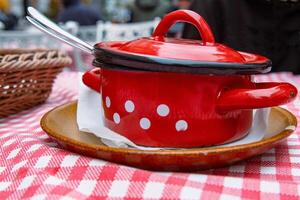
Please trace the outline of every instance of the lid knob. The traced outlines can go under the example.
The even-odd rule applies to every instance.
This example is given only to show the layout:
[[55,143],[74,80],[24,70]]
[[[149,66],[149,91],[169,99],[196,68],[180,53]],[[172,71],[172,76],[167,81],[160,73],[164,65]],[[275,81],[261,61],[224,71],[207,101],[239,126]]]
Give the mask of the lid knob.
[[214,44],[215,42],[214,36],[209,26],[205,20],[197,13],[193,11],[187,10],[177,10],[166,15],[160,22],[152,35],[154,37],[164,37],[166,34],[169,28],[174,24],[178,22],[184,22],[189,23],[195,26],[198,30],[201,36],[204,45],[206,45],[210,43]]

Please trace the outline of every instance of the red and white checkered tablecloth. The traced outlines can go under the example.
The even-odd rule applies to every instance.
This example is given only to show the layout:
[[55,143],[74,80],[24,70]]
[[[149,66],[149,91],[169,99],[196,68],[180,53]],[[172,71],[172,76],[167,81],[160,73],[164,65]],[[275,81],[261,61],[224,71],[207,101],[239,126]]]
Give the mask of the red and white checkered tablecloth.
[[[286,199],[291,200],[300,198],[300,128],[284,142],[262,155],[229,167],[195,173],[163,173],[147,171],[116,164],[75,154],[60,148],[40,129],[39,121],[45,112],[54,107],[76,99],[77,93],[78,74],[74,72],[62,72],[56,81],[52,94],[46,103],[40,106],[0,120],[0,199],[72,199],[133,198],[138,199],[143,198],[156,199],[160,198],[167,199],[181,198],[186,199],[226,199],[230,200],[242,198],[258,199],[262,198],[275,200],[280,199]],[[259,76],[258,81],[285,81],[300,86],[300,77],[287,73],[280,73]],[[293,102],[286,106],[291,111],[300,119],[300,96]]]

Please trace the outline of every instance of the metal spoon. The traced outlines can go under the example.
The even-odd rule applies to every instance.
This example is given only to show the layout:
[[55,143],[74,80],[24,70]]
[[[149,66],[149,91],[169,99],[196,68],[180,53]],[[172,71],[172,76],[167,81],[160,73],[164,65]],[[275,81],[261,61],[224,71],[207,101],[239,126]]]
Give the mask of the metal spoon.
[[26,16],[27,20],[37,28],[42,31],[55,38],[76,48],[78,48],[88,53],[93,54],[93,46],[83,41],[69,33],[61,28],[56,24],[50,20],[34,8],[32,7],[28,7],[27,10],[30,16]]

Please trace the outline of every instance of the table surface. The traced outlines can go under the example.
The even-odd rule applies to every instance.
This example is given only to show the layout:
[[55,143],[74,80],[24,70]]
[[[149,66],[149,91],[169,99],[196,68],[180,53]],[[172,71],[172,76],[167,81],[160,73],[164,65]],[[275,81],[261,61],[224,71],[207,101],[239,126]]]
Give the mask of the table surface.
[[[192,173],[171,173],[153,172],[120,165],[79,155],[62,149],[41,130],[39,122],[43,114],[54,107],[68,102],[77,98],[78,72],[64,72],[58,76],[51,95],[45,104],[0,120],[0,199],[19,199],[23,198],[40,199],[58,199],[62,197],[69,199],[129,198],[149,198],[156,199],[160,198],[205,199],[230,199],[249,198],[254,199],[265,198],[274,200],[279,199],[300,199],[300,153],[299,128],[285,141],[262,155],[228,167]],[[281,81],[290,82],[300,88],[300,76],[295,76],[290,73],[277,73],[275,74],[261,75],[257,77],[257,81]],[[300,98],[298,97],[294,102],[284,106],[296,115],[299,120],[300,114]]]

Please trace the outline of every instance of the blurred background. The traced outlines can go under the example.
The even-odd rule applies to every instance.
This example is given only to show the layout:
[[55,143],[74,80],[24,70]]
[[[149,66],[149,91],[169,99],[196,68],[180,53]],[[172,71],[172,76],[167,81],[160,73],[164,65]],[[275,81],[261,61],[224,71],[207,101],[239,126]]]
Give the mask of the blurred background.
[[[73,65],[69,68],[72,70],[78,70],[82,71],[91,68],[92,56],[56,41],[39,31],[29,24],[25,18],[27,14],[26,9],[29,5],[36,8],[67,31],[88,42],[94,45],[97,41],[132,40],[139,37],[145,37],[150,36],[153,30],[164,15],[177,9],[188,9],[191,2],[190,0],[0,0],[0,48],[52,48],[64,50],[73,58]],[[180,37],[183,30],[183,24],[175,24],[168,33],[170,37]]]
[[78,22],[80,26],[96,25],[97,21],[109,21],[115,23],[122,23],[139,22],[152,20],[157,17],[162,17],[169,12],[178,9],[188,9],[191,2],[190,0],[0,0],[0,12],[1,30],[23,30],[28,28],[28,24],[24,18],[26,15],[26,6],[32,6],[36,8],[54,21],[59,22],[63,22],[74,21]]
[[[178,9],[191,9],[202,15],[211,27],[218,43],[222,43],[237,50],[264,55],[273,61],[273,71],[290,71],[294,73],[300,73],[300,0],[184,0],[0,0],[0,48],[56,48],[65,50],[73,57],[74,63],[70,70],[85,70],[91,67],[91,56],[51,39],[34,28],[25,19],[27,6],[33,6],[71,33],[92,44],[100,41],[121,40],[130,40],[140,37],[150,36],[153,30],[164,15]],[[198,32],[194,27],[181,23],[177,23],[169,30],[168,37],[181,37],[191,39],[200,39]]]

